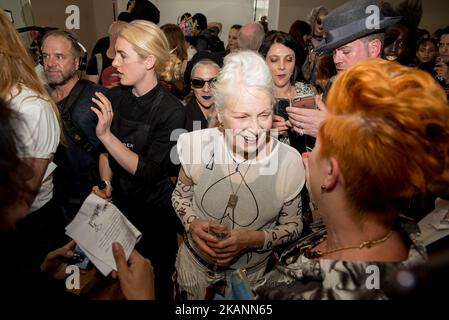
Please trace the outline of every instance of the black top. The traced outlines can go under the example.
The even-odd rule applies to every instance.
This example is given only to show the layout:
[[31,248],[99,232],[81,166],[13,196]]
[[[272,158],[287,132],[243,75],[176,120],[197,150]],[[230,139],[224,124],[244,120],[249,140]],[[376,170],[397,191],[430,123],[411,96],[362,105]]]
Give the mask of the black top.
[[[2,300],[11,301],[40,301],[44,300],[49,301],[76,298],[76,296],[69,294],[65,291],[65,281],[59,281],[39,270],[40,261],[37,265],[34,260],[30,260],[30,253],[25,253],[30,249],[29,245],[17,230],[13,229],[3,234],[0,233],[0,252],[2,252],[2,262],[0,265],[0,281],[3,293]],[[3,307],[10,307],[6,303]]]
[[[185,127],[184,127],[187,131],[191,132],[195,130],[204,129],[208,128],[208,122],[199,106],[195,97],[193,97],[186,106],[186,116]],[[194,122],[198,122],[199,120],[201,124],[201,127],[195,127],[194,129]]]
[[[92,186],[97,182],[95,178],[98,167],[98,155],[93,159],[93,155],[85,150],[79,145],[73,141],[71,136],[65,133],[66,142],[63,148],[61,144],[54,161],[58,166],[54,176],[54,183],[59,182],[58,187],[54,192],[60,197],[78,198],[83,200],[91,192]],[[71,114],[71,121],[83,132],[90,144],[99,150],[100,146],[100,142],[97,137],[95,131],[97,123],[97,117],[94,112],[90,110],[92,103],[91,99],[95,96],[95,92],[106,93],[106,88],[93,84],[87,86],[83,91],[80,98],[72,109]],[[67,97],[56,104],[61,112],[64,109]]]
[[103,73],[104,70],[108,67],[112,65],[113,59],[112,59],[107,56],[106,50],[99,53],[102,57],[102,64],[100,74],[98,72],[98,66],[97,59],[96,55],[93,55],[89,61],[88,64],[86,72],[87,75],[98,75],[100,76],[99,81],[101,81],[101,77]]
[[112,184],[114,192],[113,196],[116,201],[123,200],[127,207],[132,204],[134,208],[153,208],[163,202],[170,202],[171,188],[169,177],[172,173],[173,164],[170,159],[170,153],[175,146],[177,137],[173,135],[175,130],[183,128],[185,120],[185,107],[159,84],[156,87],[143,96],[137,97],[133,94],[130,87],[117,87],[112,89],[107,93],[107,97],[111,101],[114,112],[114,117],[111,127],[111,132],[127,147],[139,156],[136,174],[132,175],[126,171],[115,161],[113,157],[109,155],[109,164],[113,172]]

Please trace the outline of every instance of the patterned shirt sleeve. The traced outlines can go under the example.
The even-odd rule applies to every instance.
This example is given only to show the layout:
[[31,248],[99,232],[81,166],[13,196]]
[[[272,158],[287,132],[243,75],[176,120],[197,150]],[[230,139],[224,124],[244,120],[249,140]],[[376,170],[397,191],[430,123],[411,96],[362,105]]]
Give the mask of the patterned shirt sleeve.
[[273,229],[264,230],[265,236],[265,240],[264,245],[262,249],[263,251],[272,249],[277,246],[287,243],[291,242],[299,238],[301,234],[303,226],[302,217],[302,206],[300,194],[299,192],[298,195],[293,199],[285,203],[282,208],[279,216],[278,223]]

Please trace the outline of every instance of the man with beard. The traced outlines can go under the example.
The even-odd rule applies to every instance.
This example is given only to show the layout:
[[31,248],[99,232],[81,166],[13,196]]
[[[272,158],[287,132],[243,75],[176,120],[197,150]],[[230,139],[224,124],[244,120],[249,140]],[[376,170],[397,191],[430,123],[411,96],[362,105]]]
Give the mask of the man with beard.
[[90,109],[95,92],[105,92],[106,89],[86,80],[80,80],[77,70],[85,70],[87,62],[87,54],[85,49],[71,33],[61,30],[53,30],[44,35],[41,49],[42,55],[41,60],[48,83],[52,90],[51,94],[61,113],[64,128],[65,144],[59,146],[55,159],[58,168],[55,172],[54,179],[56,187],[54,196],[60,204],[65,214],[67,220],[71,220],[79,209],[82,203],[91,191],[93,185],[98,183],[98,148],[100,143],[96,136],[95,129],[97,121],[97,117]]

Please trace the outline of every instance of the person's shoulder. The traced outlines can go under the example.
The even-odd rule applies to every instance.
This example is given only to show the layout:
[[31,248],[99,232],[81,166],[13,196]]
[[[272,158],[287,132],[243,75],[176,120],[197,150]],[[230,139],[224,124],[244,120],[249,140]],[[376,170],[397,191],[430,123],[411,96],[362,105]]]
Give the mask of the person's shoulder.
[[164,104],[168,107],[166,108],[179,109],[185,109],[184,105],[181,102],[181,101],[172,94],[163,88],[159,83],[158,88],[163,95]]
[[52,111],[51,106],[51,102],[47,99],[43,97],[35,91],[27,87],[22,87],[18,93],[11,98],[11,103],[18,107],[19,112],[26,112],[27,110],[31,110],[31,112],[36,113],[37,110],[44,111]]
[[82,80],[84,83],[86,87],[85,88],[85,92],[90,93],[100,92],[104,93],[108,91],[108,89],[100,85],[95,83],[88,80]]
[[299,152],[296,149],[289,145],[285,143],[283,143],[276,139],[276,147],[279,151],[278,152],[282,155],[282,159],[285,159],[290,162],[293,159],[301,160],[301,156]]

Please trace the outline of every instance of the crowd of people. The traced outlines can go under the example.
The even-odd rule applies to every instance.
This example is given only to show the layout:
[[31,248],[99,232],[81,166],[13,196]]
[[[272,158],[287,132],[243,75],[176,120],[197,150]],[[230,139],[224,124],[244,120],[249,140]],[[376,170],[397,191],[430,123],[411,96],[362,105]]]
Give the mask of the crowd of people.
[[[288,32],[267,29],[266,21],[231,25],[226,47],[220,37],[221,23],[209,22],[204,14],[183,13],[179,21],[159,27],[159,10],[147,1],[130,1],[127,12],[110,24],[108,37],[100,39],[91,57],[80,41],[70,31],[50,30],[39,38],[39,62],[34,61],[5,13],[0,11],[0,217],[0,247],[8,259],[1,267],[11,297],[21,297],[31,282],[44,295],[59,299],[74,298],[64,290],[65,270],[77,244],[63,233],[91,192],[114,204],[143,235],[128,259],[118,242],[111,247],[118,269],[111,275],[118,280],[125,299],[196,300],[230,297],[233,289],[230,278],[239,272],[257,299],[388,299],[397,271],[427,264],[429,244],[423,242],[418,222],[434,211],[436,201],[449,198],[449,26],[433,34],[418,28],[423,11],[420,0],[406,1],[397,6],[375,0],[352,0],[331,11],[321,5],[312,10],[306,21],[296,20]],[[380,288],[367,288],[367,270],[374,265],[381,270]],[[366,28],[367,6],[379,6],[379,28]],[[36,62],[44,69],[45,83],[37,75]],[[447,236],[439,240],[447,251]]]

